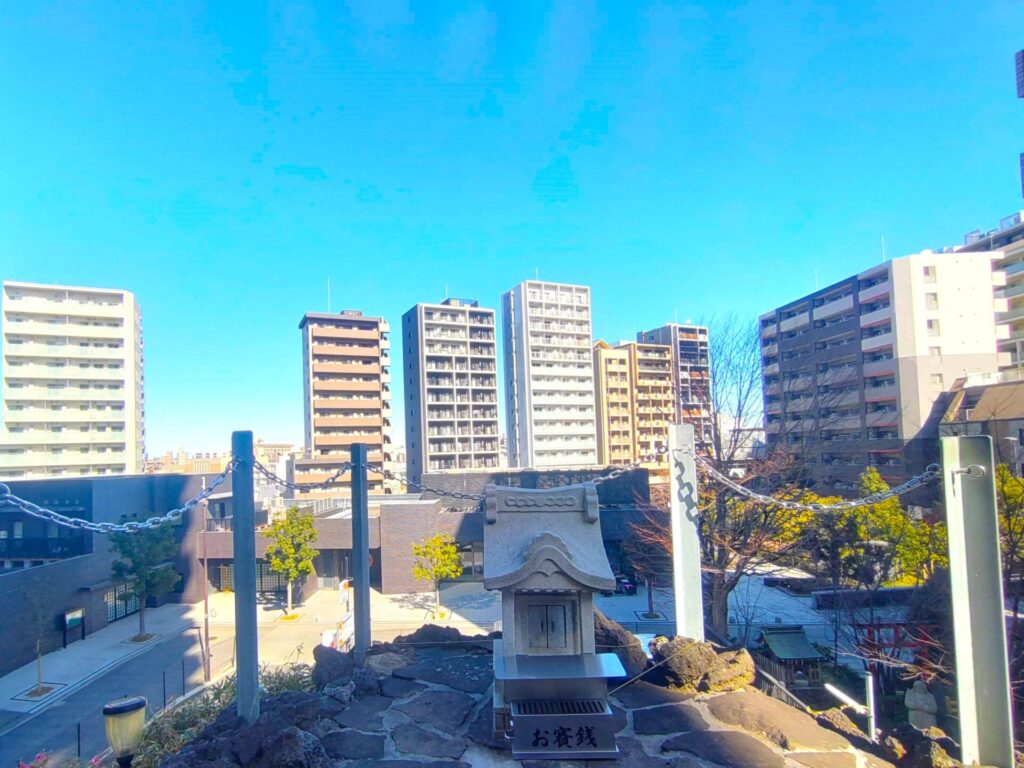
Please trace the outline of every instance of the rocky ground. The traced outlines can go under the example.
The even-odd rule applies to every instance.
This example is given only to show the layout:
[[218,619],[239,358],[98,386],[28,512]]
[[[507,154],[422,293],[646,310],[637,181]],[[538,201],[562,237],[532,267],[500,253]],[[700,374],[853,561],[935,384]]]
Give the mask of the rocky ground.
[[[508,746],[493,739],[491,702],[492,668],[488,643],[461,641],[415,641],[375,649],[364,668],[356,668],[348,656],[324,648],[318,649],[314,679],[320,691],[287,693],[264,702],[263,713],[255,725],[244,727],[227,711],[181,753],[164,761],[163,768],[227,768],[237,766],[260,768],[312,768],[377,766],[383,768],[532,765],[512,760]],[[536,766],[585,765],[594,768],[625,766],[632,768],[692,768],[726,766],[750,768],[876,768],[894,765],[853,745],[851,741],[799,711],[747,687],[726,691],[682,691],[639,680],[615,692],[611,699],[616,715],[620,760],[581,763],[549,761],[531,763]],[[944,763],[911,761],[909,753],[889,750],[900,768]],[[734,670],[734,658],[726,666]]]

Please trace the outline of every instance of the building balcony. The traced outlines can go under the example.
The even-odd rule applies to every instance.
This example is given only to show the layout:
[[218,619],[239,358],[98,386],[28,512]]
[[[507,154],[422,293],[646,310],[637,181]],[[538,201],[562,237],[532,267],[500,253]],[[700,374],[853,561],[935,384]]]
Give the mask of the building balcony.
[[314,393],[327,392],[381,392],[381,383],[377,381],[346,381],[338,380],[336,381],[313,381],[312,386]]
[[762,339],[770,338],[777,336],[778,332],[778,328],[777,323],[773,322],[769,325],[765,326],[761,328],[760,335]]
[[889,332],[876,335],[872,337],[863,337],[861,341],[861,349],[865,352],[880,349],[887,347],[892,347],[894,343],[894,336],[892,332]]
[[898,396],[898,387],[894,384],[881,386],[870,386],[865,388],[864,395],[865,402],[873,402],[896,399]]
[[348,398],[340,397],[334,398],[318,397],[313,399],[313,405],[314,409],[348,409],[377,410],[381,408],[381,401],[379,397],[374,397],[366,399],[358,398]]
[[76,429],[67,429],[57,432],[50,430],[33,430],[22,432],[8,432],[3,439],[5,445],[16,446],[23,445],[57,445],[61,446],[74,445],[124,445],[127,441],[125,431],[98,431],[94,430],[84,431]]
[[767,345],[762,346],[761,354],[765,356],[776,356],[778,353],[778,343],[772,343]]
[[378,329],[351,328],[321,327],[312,329],[312,336],[315,345],[317,340],[322,338],[331,339],[379,340],[380,336]]
[[83,410],[76,407],[63,409],[27,408],[18,409],[8,408],[4,413],[4,422],[8,424],[31,423],[89,423],[124,424],[126,417],[125,411],[109,409],[102,410],[92,409]]
[[837,384],[855,380],[859,377],[860,373],[856,366],[850,367],[833,368],[817,374],[817,381],[819,385],[826,385]]
[[883,375],[893,375],[896,371],[896,361],[893,357],[891,359],[872,362],[865,362],[863,365],[863,374],[865,378]]
[[79,344],[71,343],[55,345],[33,343],[29,342],[17,344],[9,342],[6,347],[5,354],[8,358],[21,356],[42,357],[61,359],[83,359],[116,360],[124,359],[128,350],[122,347],[115,348],[90,346],[86,347]]
[[382,435],[378,434],[374,435],[334,435],[314,434],[313,439],[315,447],[343,447],[358,443],[382,446],[384,441]]
[[779,363],[771,363],[773,364],[763,365],[762,370],[762,375],[767,376],[778,375],[779,371]]
[[379,359],[381,353],[380,349],[376,346],[343,345],[339,344],[322,344],[314,343],[312,346],[312,353],[314,356],[335,357],[351,357],[371,359],[374,360]]
[[779,327],[780,332],[785,332],[790,331],[808,324],[810,321],[810,312],[804,311],[780,322]]
[[314,363],[314,370],[319,373],[336,373],[366,375],[379,375],[381,371],[381,366],[377,364],[345,363],[335,363]]
[[864,328],[883,323],[892,319],[893,315],[893,308],[891,306],[878,309],[874,311],[860,315],[860,326]]
[[60,559],[78,556],[86,553],[85,539],[82,535],[64,538],[57,537],[51,538],[8,538],[0,539],[0,558],[53,559]]
[[76,450],[64,450],[59,453],[34,451],[20,454],[0,453],[0,468],[35,470],[42,468],[66,467],[78,469],[94,467],[108,468],[116,472],[124,472],[128,456],[124,450],[93,451],[83,452]]
[[347,427],[352,428],[365,427],[381,429],[383,422],[382,417],[353,417],[344,416],[340,417],[313,417],[314,427]]
[[887,279],[875,285],[861,290],[858,295],[859,303],[865,303],[870,301],[890,294],[892,290],[892,285],[891,280]]
[[826,318],[851,310],[853,306],[853,294],[830,301],[818,307],[813,310],[813,318],[817,320]]
[[894,426],[898,423],[899,417],[898,411],[894,410],[893,411],[873,412],[869,412],[866,416],[866,425],[869,427]]

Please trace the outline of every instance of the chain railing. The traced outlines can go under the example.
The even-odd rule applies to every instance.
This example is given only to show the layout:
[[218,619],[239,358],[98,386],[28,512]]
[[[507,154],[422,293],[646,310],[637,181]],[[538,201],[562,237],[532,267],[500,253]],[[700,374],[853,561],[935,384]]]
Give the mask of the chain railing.
[[[7,485],[0,483],[0,509],[12,509],[66,527],[100,533],[137,532],[180,520],[183,515],[207,498],[224,482],[237,465],[237,460],[232,459],[224,470],[214,478],[208,486],[180,507],[142,521],[108,522],[95,522],[67,516],[15,496]],[[752,501],[789,510],[821,513],[844,510],[876,504],[898,497],[930,482],[941,475],[941,465],[931,463],[924,472],[893,488],[858,499],[846,500],[833,504],[809,503],[775,498],[752,490],[717,469],[709,458],[692,450],[685,450],[709,477],[738,494]],[[316,483],[298,483],[282,478],[258,461],[253,461],[253,469],[272,483],[300,492],[331,488],[341,483],[341,478],[354,468],[352,462],[345,462],[338,466],[327,479]],[[381,467],[365,463],[361,466],[367,471],[420,492],[429,492],[441,497],[478,502],[486,498],[481,494],[456,491],[409,480]],[[608,482],[655,461],[670,450],[664,445],[633,463],[615,468],[591,480],[595,485]]]
[[213,494],[216,489],[223,484],[235,466],[235,462],[231,461],[223,471],[213,479],[209,485],[198,494],[187,501],[180,507],[169,511],[163,515],[150,517],[141,521],[127,521],[119,523],[105,522],[95,522],[67,516],[13,495],[7,485],[0,483],[0,510],[14,509],[34,517],[66,527],[105,534],[126,532],[130,533],[155,528],[161,525],[178,521],[186,513]]
[[754,502],[793,511],[804,511],[816,513],[823,513],[848,510],[859,507],[874,505],[893,498],[897,498],[919,487],[926,485],[936,478],[941,477],[942,469],[940,465],[935,463],[929,464],[923,472],[892,488],[857,499],[844,500],[833,504],[809,503],[777,498],[757,492],[743,485],[717,469],[709,458],[694,451],[683,449],[681,450],[693,457],[698,466],[712,479],[736,493]]

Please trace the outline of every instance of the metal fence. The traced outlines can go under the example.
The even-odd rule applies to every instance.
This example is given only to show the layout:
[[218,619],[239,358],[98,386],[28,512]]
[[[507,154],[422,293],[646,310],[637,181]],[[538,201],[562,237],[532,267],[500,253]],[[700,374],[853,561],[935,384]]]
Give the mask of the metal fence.
[[[51,757],[50,765],[60,765],[63,760],[78,759],[86,763],[94,756],[102,754],[108,747],[101,710],[103,702],[99,702],[94,714],[56,730],[51,727],[33,729],[31,733],[31,749],[17,758],[28,763],[37,753],[44,752]],[[147,720],[174,706],[180,699],[206,685],[201,654],[187,654],[175,662],[149,673],[143,678],[134,678],[124,684],[125,690],[116,696],[143,695],[147,700]],[[234,637],[211,642],[210,655],[211,678],[215,680],[233,669],[235,661]],[[23,728],[32,729],[30,720]],[[117,674],[116,667],[110,674]]]

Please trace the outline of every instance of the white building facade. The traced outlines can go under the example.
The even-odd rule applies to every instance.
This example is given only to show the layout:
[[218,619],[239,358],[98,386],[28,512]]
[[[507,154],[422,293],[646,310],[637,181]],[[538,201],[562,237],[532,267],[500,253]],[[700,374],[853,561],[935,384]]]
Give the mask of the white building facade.
[[593,360],[590,287],[537,281],[525,281],[502,296],[502,308],[505,345],[506,408],[509,466],[534,468],[592,466],[598,463]]
[[15,479],[141,473],[143,469],[145,432],[144,409],[143,344],[140,309],[132,293],[120,290],[10,282],[4,282],[2,300],[2,348],[3,406],[0,427],[0,478]]

